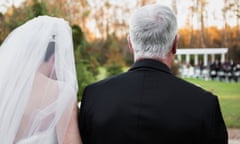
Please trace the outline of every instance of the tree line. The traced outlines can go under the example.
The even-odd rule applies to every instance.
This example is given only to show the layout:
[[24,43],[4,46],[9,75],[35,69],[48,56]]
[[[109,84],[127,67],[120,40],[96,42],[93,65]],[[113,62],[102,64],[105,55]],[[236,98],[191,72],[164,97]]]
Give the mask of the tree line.
[[[81,94],[84,87],[89,84],[97,80],[100,73],[98,67],[104,67],[107,73],[106,76],[110,76],[122,72],[122,68],[131,65],[133,61],[133,57],[128,50],[127,38],[128,32],[128,22],[131,12],[136,8],[146,4],[156,2],[156,0],[137,0],[131,3],[127,0],[122,0],[121,4],[112,2],[108,0],[95,1],[93,0],[26,0],[20,7],[10,6],[5,13],[0,13],[0,45],[6,37],[11,31],[31,18],[41,15],[47,15],[61,17],[67,20],[72,27],[74,47],[76,65],[77,69],[77,74],[79,82],[79,99],[81,99]],[[228,22],[229,15],[233,15],[239,23],[240,12],[239,11],[240,7],[239,0],[222,0],[225,2],[225,6],[223,10],[223,16],[225,23],[223,28],[218,28],[217,26],[207,27],[206,24],[206,12],[207,0],[190,0],[192,3],[188,10],[189,11],[188,20],[185,27],[181,27],[179,30],[180,37],[179,48],[202,48],[209,47],[213,48],[228,47],[229,51],[228,58],[240,63],[240,28],[238,23],[234,26],[229,25]],[[178,1],[172,0],[172,7],[176,14],[178,14]],[[195,29],[192,20],[197,17],[200,29]]]

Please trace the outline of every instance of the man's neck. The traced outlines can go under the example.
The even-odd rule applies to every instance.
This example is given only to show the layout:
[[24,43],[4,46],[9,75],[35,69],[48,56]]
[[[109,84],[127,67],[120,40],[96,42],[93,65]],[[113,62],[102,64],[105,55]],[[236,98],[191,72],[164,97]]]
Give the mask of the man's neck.
[[165,59],[156,57],[140,57],[136,59],[135,62],[143,59],[150,59],[158,61],[165,64],[169,69],[172,67],[172,63],[169,59]]

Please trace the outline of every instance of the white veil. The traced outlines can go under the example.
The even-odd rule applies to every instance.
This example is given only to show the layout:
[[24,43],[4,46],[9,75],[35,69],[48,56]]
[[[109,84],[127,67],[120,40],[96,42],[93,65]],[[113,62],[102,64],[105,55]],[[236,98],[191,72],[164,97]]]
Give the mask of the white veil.
[[53,142],[62,143],[69,123],[73,108],[76,103],[76,96],[78,89],[73,51],[72,36],[71,29],[68,23],[62,19],[46,16],[40,16],[29,21],[17,28],[11,33],[9,35],[0,47],[0,138],[1,144],[24,143],[44,144]]

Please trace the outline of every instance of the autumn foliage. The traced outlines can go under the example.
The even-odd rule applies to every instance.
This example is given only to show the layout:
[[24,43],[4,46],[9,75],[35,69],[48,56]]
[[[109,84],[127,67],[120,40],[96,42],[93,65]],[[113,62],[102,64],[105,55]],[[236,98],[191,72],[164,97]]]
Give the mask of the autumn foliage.
[[[0,44],[13,29],[34,17],[41,15],[47,15],[61,17],[67,20],[72,26],[75,55],[80,87],[80,91],[88,84],[96,80],[96,76],[99,74],[98,67],[104,67],[110,71],[113,71],[108,75],[113,75],[122,70],[122,67],[130,66],[133,61],[133,56],[129,51],[127,42],[128,28],[128,23],[131,12],[138,7],[146,4],[155,2],[157,0],[139,0],[134,4],[130,5],[128,0],[123,0],[120,5],[117,3],[112,3],[108,0],[95,1],[81,0],[26,0],[20,7],[10,6],[5,13],[0,13]],[[180,27],[178,32],[180,36],[179,48],[229,48],[229,52],[227,55],[227,59],[233,59],[235,62],[240,63],[240,15],[233,16],[235,17],[237,22],[235,26],[230,26],[227,22],[227,14],[231,12],[239,14],[238,7],[235,5],[231,5],[230,1],[234,2],[234,0],[230,0],[224,11],[223,15],[225,23],[224,27],[220,28],[216,25],[216,26],[207,27],[204,22],[206,7],[206,0],[187,0],[194,2],[193,6],[189,8],[189,20],[190,20],[198,16],[200,28],[194,28],[192,23],[186,22],[186,27]],[[177,13],[177,0],[172,0],[173,10]]]

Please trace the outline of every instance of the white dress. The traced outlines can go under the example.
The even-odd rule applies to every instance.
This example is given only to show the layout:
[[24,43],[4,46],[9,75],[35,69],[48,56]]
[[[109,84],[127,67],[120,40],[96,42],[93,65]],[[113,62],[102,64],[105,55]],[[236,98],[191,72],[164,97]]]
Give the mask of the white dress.
[[66,134],[69,126],[74,106],[77,100],[78,82],[76,76],[76,72],[74,58],[71,26],[70,26],[68,22],[60,18],[45,16],[40,16],[28,21],[11,32],[1,45],[0,48],[0,130],[0,144],[48,144],[63,143]]
[[16,143],[19,144],[58,144],[57,140],[56,133],[53,129],[52,131],[49,131],[41,133],[38,134],[22,140]]

